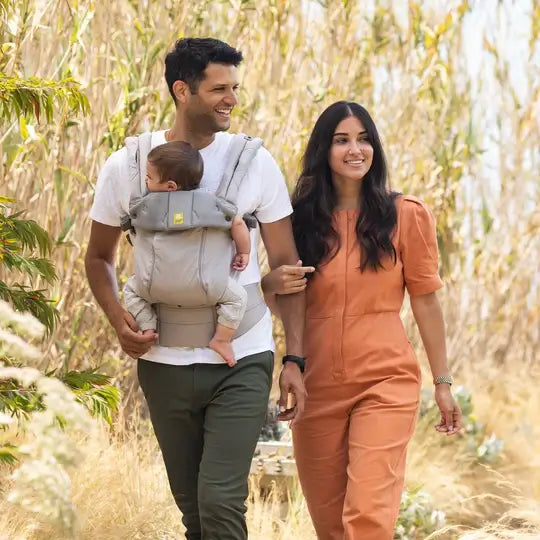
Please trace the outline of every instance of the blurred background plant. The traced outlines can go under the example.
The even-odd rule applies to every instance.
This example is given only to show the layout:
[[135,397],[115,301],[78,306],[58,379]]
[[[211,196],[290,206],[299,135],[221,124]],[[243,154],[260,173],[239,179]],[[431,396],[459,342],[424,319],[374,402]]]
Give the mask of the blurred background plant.
[[[87,0],[0,0],[0,149],[1,239],[10,238],[5,219],[26,220],[35,240],[31,245],[19,238],[9,267],[0,263],[0,281],[26,300],[25,307],[49,326],[44,339],[32,338],[42,351],[30,361],[33,367],[66,381],[88,408],[114,422],[114,431],[89,442],[92,452],[72,475],[72,499],[79,509],[79,537],[122,538],[181,538],[178,515],[169,497],[159,456],[135,380],[133,362],[121,353],[114,335],[86,285],[82,263],[89,230],[88,214],[98,170],[110,153],[120,147],[126,135],[167,126],[174,112],[163,78],[163,54],[182,35],[212,35],[232,43],[245,53],[240,104],[234,112],[234,130],[259,135],[279,162],[291,188],[312,123],[325,106],[338,99],[353,99],[369,107],[384,139],[394,188],[424,198],[436,214],[444,289],[441,296],[448,332],[449,357],[456,378],[467,390],[457,392],[466,412],[467,430],[461,439],[443,440],[433,430],[435,411],[427,398],[411,445],[405,498],[398,533],[424,539],[435,527],[434,538],[529,538],[540,535],[540,430],[537,423],[540,397],[535,384],[539,374],[538,175],[540,156],[540,9],[535,0],[369,1],[210,0],[163,2],[124,0],[104,3]],[[303,500],[293,488],[287,496],[257,497],[254,486],[249,508],[250,532],[252,538],[314,538]],[[36,517],[30,530],[24,514],[12,507],[0,517],[0,533],[12,538],[47,538],[50,532]],[[407,305],[402,312],[429,386],[425,358]],[[131,272],[129,246],[121,244],[116,278],[122,283]],[[283,346],[282,329],[275,325],[279,359]],[[115,391],[110,383],[124,392],[114,417]],[[444,512],[446,524],[431,521],[432,512]],[[15,305],[0,284],[0,296]],[[36,240],[46,230],[50,243]],[[21,263],[21,253],[32,262]]]
[[445,513],[439,510],[433,508],[430,495],[418,488],[403,492],[400,507],[400,513],[394,536],[394,540],[413,540],[416,538],[425,538],[431,533],[439,529],[445,524]]
[[[11,472],[2,478],[3,506],[8,512],[13,508],[18,508],[38,516],[39,521],[44,521],[60,534],[75,535],[77,512],[72,500],[70,470],[78,465],[84,456],[80,442],[90,436],[96,428],[87,409],[79,401],[69,387],[57,378],[41,372],[35,368],[6,366],[0,362],[0,467]],[[31,315],[21,315],[12,310],[7,303],[0,301],[0,326],[1,330],[0,355],[5,360],[5,354],[14,355],[17,362],[30,363],[40,357],[40,350],[25,340],[40,337],[45,327]]]
[[[33,220],[24,219],[21,212],[12,211],[13,200],[1,196],[0,204],[0,298],[10,303],[3,302],[0,308],[0,320],[7,330],[1,330],[0,359],[6,365],[20,366],[29,359],[42,365],[42,357],[30,351],[18,334],[23,333],[36,340],[42,339],[44,331],[50,337],[60,316],[53,301],[48,299],[46,288],[36,289],[32,284],[40,281],[47,287],[54,283],[56,276],[54,265],[48,258],[51,254],[51,243],[48,233]],[[46,376],[59,378],[69,386],[81,402],[85,403],[94,414],[103,417],[112,425],[112,416],[118,407],[119,399],[119,390],[110,383],[110,376],[97,372],[96,368],[77,370],[68,370],[67,356],[61,365],[46,371]],[[44,408],[39,396],[30,389],[19,387],[18,381],[3,380],[0,390],[0,412],[7,412],[18,418],[27,417],[30,412]],[[9,304],[18,312],[27,312],[35,317],[17,314],[10,309]]]

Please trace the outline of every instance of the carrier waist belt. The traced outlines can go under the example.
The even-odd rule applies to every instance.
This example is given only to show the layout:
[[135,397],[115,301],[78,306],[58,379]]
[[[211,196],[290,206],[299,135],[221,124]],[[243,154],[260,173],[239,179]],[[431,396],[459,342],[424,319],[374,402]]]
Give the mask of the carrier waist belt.
[[[208,347],[209,343],[215,332],[217,320],[216,306],[192,307],[185,307],[159,303],[154,305],[157,313],[158,323],[159,345],[167,347]],[[260,321],[266,312],[267,307],[262,297],[258,283],[244,286],[247,293],[247,303],[245,313],[239,327],[234,334],[234,338],[241,336],[253,327],[256,323]]]

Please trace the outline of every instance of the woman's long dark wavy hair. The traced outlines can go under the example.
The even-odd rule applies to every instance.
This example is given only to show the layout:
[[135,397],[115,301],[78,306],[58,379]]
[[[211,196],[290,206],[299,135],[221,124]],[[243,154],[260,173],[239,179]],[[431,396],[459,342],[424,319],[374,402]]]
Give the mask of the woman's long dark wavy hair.
[[360,211],[356,226],[356,232],[361,253],[360,267],[361,271],[368,269],[377,270],[383,267],[383,259],[389,257],[396,263],[396,254],[391,237],[397,222],[396,198],[399,194],[389,190],[386,160],[380,139],[375,124],[365,108],[354,102],[340,101],[328,107],[317,120],[307,145],[303,160],[303,168],[292,197],[294,212],[292,218],[295,241],[303,265],[317,266],[322,262],[334,257],[340,246],[339,236],[333,224],[333,213],[338,203],[337,194],[329,165],[329,153],[336,127],[344,119],[351,116],[357,117],[367,132],[367,138],[373,149],[373,157],[372,164],[367,174],[360,182]]

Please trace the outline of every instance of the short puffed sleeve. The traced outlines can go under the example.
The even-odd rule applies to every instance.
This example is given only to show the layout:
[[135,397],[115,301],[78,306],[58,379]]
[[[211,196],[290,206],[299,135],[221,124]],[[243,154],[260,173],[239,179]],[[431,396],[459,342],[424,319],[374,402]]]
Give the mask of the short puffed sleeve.
[[435,220],[427,205],[423,201],[411,196],[404,196],[399,209],[400,249],[403,266],[404,281],[409,295],[413,296],[431,293],[441,288],[443,284],[438,272],[438,251]]

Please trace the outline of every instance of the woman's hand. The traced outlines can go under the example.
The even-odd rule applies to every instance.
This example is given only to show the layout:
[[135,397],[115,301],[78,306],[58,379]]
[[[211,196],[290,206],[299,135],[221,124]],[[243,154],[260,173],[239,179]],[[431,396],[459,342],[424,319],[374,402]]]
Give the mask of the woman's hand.
[[315,268],[310,266],[306,267],[302,266],[302,261],[299,260],[295,265],[281,265],[270,272],[263,277],[261,283],[262,288],[265,295],[280,294],[292,294],[300,292],[306,288],[307,281],[305,274],[314,272]]
[[435,386],[435,400],[441,413],[441,422],[434,427],[439,432],[444,433],[448,436],[458,433],[462,427],[462,416],[460,408],[452,395],[450,385],[442,383]]

